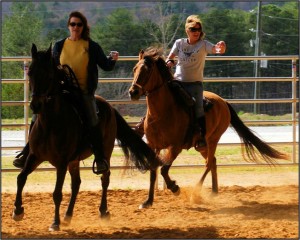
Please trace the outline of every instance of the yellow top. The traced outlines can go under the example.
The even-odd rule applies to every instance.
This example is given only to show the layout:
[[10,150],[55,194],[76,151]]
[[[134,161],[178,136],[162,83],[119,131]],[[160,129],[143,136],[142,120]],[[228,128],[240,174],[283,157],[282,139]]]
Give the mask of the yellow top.
[[89,61],[88,48],[89,46],[88,41],[82,39],[75,41],[69,40],[71,39],[66,39],[64,43],[60,57],[60,61],[61,65],[68,64],[74,72],[76,77],[77,77],[80,87],[84,93],[87,93],[87,87],[88,59]]

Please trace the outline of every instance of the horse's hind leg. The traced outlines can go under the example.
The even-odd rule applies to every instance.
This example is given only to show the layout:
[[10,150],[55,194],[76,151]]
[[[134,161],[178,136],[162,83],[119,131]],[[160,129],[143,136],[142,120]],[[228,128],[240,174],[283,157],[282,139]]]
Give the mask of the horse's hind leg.
[[157,169],[153,170],[150,170],[150,184],[148,196],[148,199],[143,203],[139,206],[139,209],[148,208],[152,206],[154,199],[154,191],[157,175]]
[[71,196],[67,211],[66,212],[64,219],[65,224],[69,224],[71,221],[73,215],[74,205],[75,207],[76,198],[78,194],[81,182],[79,167],[79,161],[73,161],[69,163],[69,172],[71,176]]
[[169,176],[169,170],[171,166],[172,165],[164,165],[161,169],[161,174],[163,177],[167,186],[167,188],[171,190],[173,194],[179,195],[180,191],[180,189],[178,185],[177,186],[176,181],[171,180],[171,178]]
[[110,215],[109,211],[106,210],[108,210],[107,201],[107,192],[110,181],[110,176],[111,172],[109,171],[104,173],[103,173],[101,177],[102,187],[102,194],[101,201],[99,209],[100,217],[103,218],[109,219]]
[[212,192],[216,194],[218,193],[218,185],[217,170],[216,159],[214,156],[213,159],[211,168],[212,180]]
[[205,166],[205,170],[199,182],[198,186],[201,188],[208,173],[211,171],[212,177],[212,192],[214,193],[218,193],[218,188],[217,169],[216,160],[215,156],[216,146],[214,146],[208,145],[208,146],[205,150],[201,151],[202,156],[205,158],[206,162]]
[[60,206],[62,199],[62,191],[63,185],[65,178],[67,170],[67,165],[65,165],[57,167],[56,176],[56,184],[55,189],[53,193],[53,198],[55,206],[55,212],[54,219],[52,224],[49,228],[49,231],[56,231],[60,230]]
[[169,175],[169,170],[173,162],[177,157],[179,153],[180,153],[182,149],[180,148],[176,148],[172,147],[174,148],[169,148],[167,153],[164,157],[164,162],[170,163],[168,165],[164,165],[161,169],[161,174],[163,177],[168,189],[170,189],[175,195],[179,195],[180,193],[180,189],[178,185],[177,186],[176,181],[171,180],[170,176]]
[[24,213],[24,207],[22,207],[22,192],[27,180],[28,175],[33,172],[36,167],[35,158],[35,156],[33,155],[29,155],[25,165],[23,169],[20,173],[17,178],[17,192],[15,201],[14,206],[15,204],[15,209],[14,209],[12,217],[15,221],[20,221],[23,219]]

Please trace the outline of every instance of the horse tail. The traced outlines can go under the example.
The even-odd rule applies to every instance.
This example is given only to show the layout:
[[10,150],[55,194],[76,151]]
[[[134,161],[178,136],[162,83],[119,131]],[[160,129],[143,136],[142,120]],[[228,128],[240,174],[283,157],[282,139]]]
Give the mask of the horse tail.
[[[246,126],[239,117],[231,105],[227,103],[230,111],[231,117],[231,124],[232,126],[238,134],[241,140],[245,145],[246,153],[248,158],[245,158],[246,161],[252,161],[250,162],[260,163],[265,162],[269,164],[273,165],[277,163],[276,159],[283,159],[287,160],[288,156],[285,154],[278,151],[270,146],[265,142],[256,136],[253,131]],[[257,149],[259,154],[257,154]]]
[[[114,109],[116,118],[117,126],[117,136],[118,144],[122,149],[124,153],[125,157],[127,161],[127,165],[130,165],[132,163],[141,171],[146,171],[151,169],[155,169],[162,163],[158,157],[155,153],[142,139],[128,124],[122,116],[118,112],[116,109]],[[131,163],[128,161],[130,159]]]

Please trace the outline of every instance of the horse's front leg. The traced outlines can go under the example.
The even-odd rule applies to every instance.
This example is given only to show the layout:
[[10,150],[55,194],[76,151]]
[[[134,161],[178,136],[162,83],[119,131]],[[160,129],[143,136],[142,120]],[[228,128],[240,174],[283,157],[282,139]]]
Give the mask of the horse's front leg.
[[62,191],[63,185],[65,178],[67,170],[67,164],[62,164],[62,165],[57,167],[56,175],[56,184],[55,189],[53,193],[53,198],[55,206],[55,211],[54,220],[52,224],[49,228],[49,231],[59,231],[60,229],[60,206],[62,199]]
[[67,211],[66,212],[64,219],[64,221],[66,224],[70,224],[73,215],[74,205],[75,207],[76,198],[78,194],[81,182],[79,166],[79,161],[72,161],[71,163],[70,161],[68,168],[69,168],[69,172],[71,176],[71,196]]
[[176,183],[176,181],[171,180],[170,176],[169,175],[169,170],[171,166],[172,165],[164,165],[161,169],[161,174],[163,177],[166,184],[167,188],[171,190],[173,194],[178,195],[180,194],[180,188]]
[[110,218],[110,214],[108,210],[107,201],[107,192],[110,181],[110,176],[111,172],[109,171],[104,173],[103,173],[101,177],[102,187],[102,193],[101,202],[99,208],[100,217],[103,218],[108,219]]
[[157,169],[153,170],[150,170],[150,186],[148,195],[148,199],[143,203],[139,206],[139,209],[148,208],[152,206],[154,199],[154,191],[157,175]]
[[22,207],[22,192],[27,180],[28,175],[33,172],[36,167],[35,163],[34,165],[35,156],[33,155],[29,155],[25,165],[23,169],[20,173],[17,178],[17,192],[15,201],[14,206],[15,204],[15,208],[13,212],[12,218],[16,221],[20,221],[23,219],[24,213],[24,207]]

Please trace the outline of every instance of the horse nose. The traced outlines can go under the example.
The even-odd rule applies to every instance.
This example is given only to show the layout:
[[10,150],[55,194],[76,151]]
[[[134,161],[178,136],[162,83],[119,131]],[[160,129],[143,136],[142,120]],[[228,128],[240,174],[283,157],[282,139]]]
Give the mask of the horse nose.
[[139,90],[137,89],[131,89],[129,92],[129,93],[131,100],[138,100],[139,98]]

